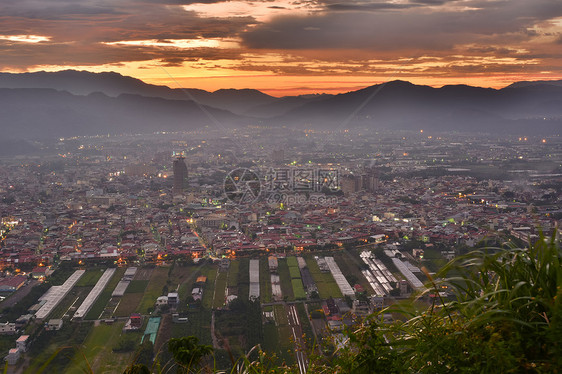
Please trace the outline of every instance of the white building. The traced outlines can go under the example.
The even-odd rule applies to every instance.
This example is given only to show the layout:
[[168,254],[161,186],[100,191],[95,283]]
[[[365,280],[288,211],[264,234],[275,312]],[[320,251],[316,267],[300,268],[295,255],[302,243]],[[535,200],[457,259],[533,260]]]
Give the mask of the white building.
[[21,352],[25,352],[27,349],[27,344],[29,340],[29,335],[21,335],[16,341],[16,348],[18,348]]
[[17,348],[11,348],[9,351],[8,355],[6,356],[6,360],[9,366],[10,365],[16,365],[16,364],[19,359],[21,355],[21,351]]
[[16,328],[15,323],[5,322],[7,323],[0,323],[0,334],[5,335],[10,335],[15,334],[16,330]]
[[46,326],[46,329],[49,331],[57,331],[61,329],[63,325],[63,320],[61,319],[53,319],[49,320]]

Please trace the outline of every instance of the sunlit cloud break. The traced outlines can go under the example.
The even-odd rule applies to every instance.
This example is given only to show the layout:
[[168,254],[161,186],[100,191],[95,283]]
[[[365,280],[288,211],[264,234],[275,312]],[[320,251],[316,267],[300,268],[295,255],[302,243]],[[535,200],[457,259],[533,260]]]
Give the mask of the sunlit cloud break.
[[49,41],[51,39],[50,37],[35,35],[0,35],[0,40],[5,40],[14,42],[29,43],[37,43]]
[[446,84],[467,84],[498,88],[520,80],[556,80],[562,78],[562,2],[558,0],[366,0],[211,0],[182,1],[90,0],[71,6],[68,0],[20,0],[2,2],[0,6],[0,71],[36,71],[40,69],[77,69],[83,67],[90,71],[110,70],[154,83],[169,80],[163,66],[180,81],[191,79],[186,84],[209,90],[224,88],[266,88],[271,92],[293,85],[293,94],[323,92],[317,81],[328,82],[324,87],[332,92],[334,81],[343,81],[341,93],[363,81],[365,85],[397,78],[436,87]]
[[252,17],[260,22],[265,22],[269,21],[275,17],[286,15],[297,16],[303,16],[308,14],[314,10],[320,10],[316,2],[310,1],[304,1],[298,2],[291,0],[275,0],[273,1],[258,2],[238,1],[231,1],[211,3],[197,3],[183,6],[184,10],[188,11],[192,11],[203,17],[229,18],[234,17]]
[[231,39],[167,39],[161,40],[153,39],[148,40],[135,40],[111,42],[107,42],[101,43],[107,45],[141,46],[142,46],[189,49],[187,48],[237,48],[240,46],[238,41]]

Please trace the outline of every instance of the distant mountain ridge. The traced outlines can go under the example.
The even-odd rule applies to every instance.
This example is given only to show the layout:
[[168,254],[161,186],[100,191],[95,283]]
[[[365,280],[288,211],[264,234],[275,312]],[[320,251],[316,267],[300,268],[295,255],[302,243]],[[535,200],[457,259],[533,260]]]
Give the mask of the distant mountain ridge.
[[92,134],[146,132],[165,130],[187,130],[219,123],[223,126],[244,126],[257,123],[275,126],[287,126],[297,128],[322,128],[341,129],[354,126],[418,130],[422,128],[447,131],[476,131],[492,133],[504,133],[508,132],[558,134],[562,128],[562,81],[517,82],[500,90],[462,85],[449,85],[437,88],[400,81],[392,81],[337,95],[310,95],[276,98],[252,89],[223,89],[213,92],[196,89],[178,89],[148,84],[138,79],[114,73],[96,73],[68,70],[58,72],[14,73],[0,73],[0,127],[5,137],[22,138],[56,137]]
[[0,130],[5,138],[23,139],[50,138],[86,135],[132,133],[149,133],[157,131],[185,131],[214,125],[213,121],[234,126],[244,126],[248,119],[235,115],[230,112],[210,107],[203,107],[207,113],[192,101],[173,100],[129,94],[122,94],[117,97],[111,97],[99,92],[83,96],[48,88],[22,88],[16,89],[0,88]]
[[524,85],[520,87],[507,87],[499,90],[461,85],[450,85],[439,88],[417,85],[402,81],[392,81],[306,104],[275,118],[272,122],[300,127],[322,124],[326,128],[340,128],[348,126],[359,126],[418,130],[423,128],[439,130],[464,131],[503,132],[513,129],[525,131],[526,123],[532,132],[541,131],[559,133],[562,126],[562,87],[548,84]]
[[112,72],[95,73],[85,71],[65,70],[56,72],[13,73],[0,73],[0,88],[50,88],[65,91],[77,95],[86,95],[96,92],[102,92],[109,96],[116,97],[122,94],[134,94],[142,96],[153,97],[176,100],[195,100],[202,104],[230,111],[236,114],[242,114],[253,107],[272,103],[278,99],[254,89],[221,89],[214,92],[191,88],[173,88],[145,83],[141,80]]
[[562,80],[540,80],[536,81],[523,81],[515,82],[505,88],[518,88],[527,86],[538,85],[546,84],[549,85],[562,86]]

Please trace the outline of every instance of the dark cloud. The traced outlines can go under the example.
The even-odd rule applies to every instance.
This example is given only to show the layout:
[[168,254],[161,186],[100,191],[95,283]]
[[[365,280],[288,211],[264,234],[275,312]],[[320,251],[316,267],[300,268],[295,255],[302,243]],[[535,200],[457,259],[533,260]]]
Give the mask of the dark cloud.
[[429,5],[442,5],[444,4],[457,2],[460,0],[411,0],[410,3]]
[[204,59],[234,58],[231,50],[219,50],[215,51],[211,48],[198,48],[184,49],[163,47],[108,45],[103,43],[136,40],[157,40],[161,42],[176,39],[197,39],[230,37],[239,34],[242,30],[256,21],[251,17],[239,17],[230,19],[218,18],[202,18],[193,12],[189,12],[178,6],[166,5],[171,2],[155,2],[128,0],[111,1],[107,0],[100,0],[77,4],[72,1],[54,0],[5,0],[0,7],[0,35],[36,35],[49,37],[51,41],[40,43],[24,43],[0,42],[0,68],[26,68],[38,65],[90,65],[156,59],[165,59],[167,63],[180,64],[179,59],[206,58]]
[[[487,72],[518,71],[525,59],[544,59],[549,61],[550,70],[558,71],[559,53],[552,52],[562,43],[561,34],[551,31],[552,20],[562,16],[562,0],[411,0],[399,2],[380,0],[297,0],[292,4],[311,11],[275,17],[260,23],[252,16],[223,18],[202,15],[184,9],[181,5],[221,3],[225,0],[65,0],[0,0],[0,35],[37,35],[51,38],[48,42],[28,43],[0,40],[0,69],[25,68],[41,65],[91,66],[139,61],[159,61],[166,66],[180,66],[187,61],[204,69],[204,60],[238,60],[236,69],[251,71],[269,71],[277,74],[300,75],[383,74],[402,65],[410,68],[403,75],[427,74],[442,75],[483,74]],[[242,49],[207,48],[177,48],[173,39],[242,38]],[[161,46],[107,45],[114,41],[158,40]],[[248,55],[260,55],[265,53],[277,54],[271,63],[252,62]],[[483,64],[478,61],[477,56],[488,58],[508,58],[511,63]],[[267,5],[272,11],[287,9],[280,3],[256,0]],[[435,62],[435,66],[423,65],[424,60]],[[543,64],[524,68],[540,70]],[[462,56],[476,59],[462,61]]]
[[[250,48],[274,48],[295,50],[304,49],[343,49],[341,48],[381,50],[417,49],[438,50],[449,49],[456,45],[475,42],[485,37],[517,34],[521,38],[528,39],[534,36],[527,29],[539,22],[562,15],[562,2],[557,1],[539,0],[531,2],[524,0],[507,1],[485,1],[463,2],[463,4],[477,8],[468,10],[457,10],[445,8],[435,11],[420,11],[413,9],[406,9],[398,11],[361,12],[357,11],[337,12],[328,12],[307,17],[286,16],[277,18],[266,24],[262,24],[243,35],[245,45]],[[363,3],[351,3],[346,9],[365,7],[370,5]],[[375,7],[388,4],[370,3]],[[337,5],[329,4],[328,9]]]
[[14,43],[0,41],[0,50],[4,51],[3,56],[0,60],[0,69],[17,68],[21,66],[21,61],[26,61],[28,66],[47,65],[69,65],[92,66],[125,62],[160,60],[169,65],[173,64],[176,66],[181,65],[180,61],[211,60],[227,59],[231,60],[240,58],[240,51],[232,49],[204,48],[196,48],[184,49],[147,46],[107,45],[54,44],[49,45],[45,43],[30,44]]
[[16,17],[28,19],[55,20],[65,20],[76,19],[85,16],[107,15],[124,14],[109,4],[106,5],[102,2],[97,2],[93,1],[87,4],[79,4],[65,1],[49,0],[41,1],[23,0],[15,2],[11,1],[3,2],[0,6],[0,14],[4,17]]
[[252,17],[240,17],[228,19],[208,18],[201,18],[193,12],[189,12],[178,6],[168,5],[146,1],[124,0],[113,1],[105,0],[89,1],[87,5],[75,4],[71,1],[51,0],[23,0],[15,2],[9,0],[0,6],[0,34],[6,34],[14,29],[25,30],[27,34],[51,36],[54,41],[85,40],[92,42],[109,42],[123,40],[178,38],[184,39],[201,37],[208,38],[230,36],[239,33],[242,29],[256,22]]
[[338,11],[373,11],[389,9],[405,9],[409,8],[418,7],[418,4],[408,3],[386,3],[357,3],[356,4],[350,3],[339,3],[329,4],[325,7],[329,10]]

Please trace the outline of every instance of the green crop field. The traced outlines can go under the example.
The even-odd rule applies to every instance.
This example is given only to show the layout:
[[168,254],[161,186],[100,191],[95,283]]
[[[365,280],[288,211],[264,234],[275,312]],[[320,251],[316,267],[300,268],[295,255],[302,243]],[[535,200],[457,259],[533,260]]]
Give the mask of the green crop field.
[[121,279],[125,271],[125,268],[118,268],[108,283],[105,288],[100,294],[88,313],[87,314],[84,319],[90,320],[94,319],[98,319],[111,297],[111,295],[116,286]]
[[218,272],[215,283],[214,292],[213,308],[219,308],[224,306],[225,299],[225,295],[227,279],[227,272]]
[[78,287],[74,286],[70,291],[53,310],[48,317],[50,319],[54,318],[56,319],[61,318],[68,312],[71,316],[74,312],[69,312],[69,308],[73,307],[78,308],[82,303],[93,287]]
[[175,291],[179,293],[180,301],[185,301],[192,288],[191,287],[196,281],[197,276],[200,275],[199,266],[195,265],[181,266],[176,264],[172,270],[169,279],[169,292]]
[[364,276],[361,272],[361,264],[364,264],[360,259],[358,254],[343,250],[343,252],[333,256],[340,269],[349,281],[351,286],[353,286],[358,283],[359,283],[368,294],[372,293],[372,288]]
[[216,267],[206,267],[202,273],[207,277],[207,282],[203,292],[203,298],[202,303],[205,308],[211,309],[213,304],[214,288],[215,284],[215,280],[218,271]]
[[306,294],[303,287],[302,281],[299,277],[298,279],[291,279],[292,287],[295,299],[299,300],[300,299],[306,299]]
[[228,271],[227,286],[229,287],[233,287],[237,286],[238,282],[238,277],[239,267],[240,263],[239,260],[233,260],[230,262],[230,266]]
[[143,293],[130,293],[125,295],[121,297],[119,304],[115,312],[115,316],[120,317],[129,317],[133,313],[137,311],[140,302],[143,298]]
[[[272,322],[264,324],[264,341],[262,345],[263,349],[270,354],[275,354],[279,363],[285,362],[288,364],[294,363],[294,355],[293,348],[289,336],[292,336],[289,326],[282,326],[278,327],[273,323]],[[285,340],[280,339],[282,335]]]
[[238,288],[238,297],[247,299],[249,295],[249,259],[243,258],[239,260],[238,282],[237,284]]
[[93,327],[93,323],[73,323],[66,321],[60,331],[48,331],[42,330],[35,338],[34,344],[31,345],[28,351],[28,355],[31,359],[27,362],[28,366],[24,368],[20,367],[18,372],[22,372],[26,374],[63,372],[69,367],[70,359],[80,352],[80,348]]
[[296,307],[301,324],[302,331],[305,336],[305,340],[309,349],[311,349],[315,343],[314,339],[314,335],[306,309],[304,303],[297,303]]
[[108,325],[101,325],[94,327],[86,339],[81,349],[75,354],[73,359],[66,372],[70,374],[89,372],[99,373],[122,372],[131,361],[134,352],[124,353],[116,353],[112,351],[122,335],[127,334],[131,337],[135,336],[138,340],[137,344],[140,344],[140,333],[122,333],[124,322]]
[[139,313],[143,314],[147,314],[149,309],[154,307],[157,298],[162,295],[162,291],[168,280],[169,267],[158,267],[153,270],[147,286],[142,295],[141,293],[142,298],[136,310]]
[[300,271],[298,267],[293,266],[289,266],[289,270],[290,276],[292,279],[300,279],[301,277]]
[[289,268],[285,259],[279,259],[278,264],[278,272],[280,279],[282,294],[289,300],[294,300],[294,296],[292,287],[291,278],[289,271]]
[[277,325],[288,325],[288,320],[286,311],[284,306],[277,304],[279,305],[274,305],[274,312],[275,320]]
[[148,280],[135,280],[131,281],[125,292],[126,294],[129,293],[143,293],[147,287],[147,286],[149,282]]
[[171,337],[177,338],[187,336],[196,336],[199,340],[199,344],[212,344],[210,329],[211,319],[211,311],[203,308],[193,311],[189,311],[187,315],[188,323],[174,324],[171,334]]
[[95,285],[102,275],[105,269],[88,269],[90,270],[86,270],[86,271],[78,281],[75,286],[78,287],[91,287],[95,286]]
[[320,297],[325,299],[331,297],[339,298],[343,297],[341,292],[330,272],[326,273],[321,272],[315,259],[311,256],[307,256],[305,259],[308,266],[310,272],[317,286]]
[[264,327],[264,338],[268,338],[277,335],[278,339],[275,343],[268,344],[270,350],[278,354],[280,358],[290,364],[294,362],[294,338],[292,334],[292,330],[288,323],[287,312],[283,305],[274,305],[274,312],[277,330],[276,334],[271,331],[271,327]]
[[287,260],[287,265],[290,267],[297,267],[298,269],[298,262],[296,257],[294,256],[289,256],[285,259]]
[[272,294],[271,281],[269,270],[268,259],[266,258],[260,258],[260,298],[263,303],[271,302],[272,298]]

